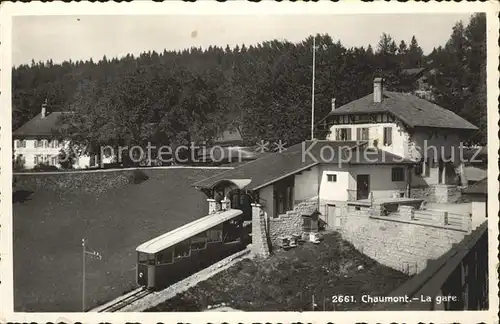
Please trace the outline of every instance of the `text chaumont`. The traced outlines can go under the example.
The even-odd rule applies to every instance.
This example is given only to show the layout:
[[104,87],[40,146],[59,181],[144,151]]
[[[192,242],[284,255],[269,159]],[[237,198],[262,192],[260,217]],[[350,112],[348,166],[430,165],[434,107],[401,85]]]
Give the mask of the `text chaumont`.
[[406,295],[402,296],[380,296],[362,295],[360,300],[364,303],[406,303],[410,302],[410,298]]

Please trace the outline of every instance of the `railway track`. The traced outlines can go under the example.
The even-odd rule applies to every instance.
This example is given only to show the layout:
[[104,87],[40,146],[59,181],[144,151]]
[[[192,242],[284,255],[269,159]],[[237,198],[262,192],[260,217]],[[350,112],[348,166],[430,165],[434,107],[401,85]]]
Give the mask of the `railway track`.
[[99,310],[98,312],[114,312],[118,311],[147,296],[151,294],[153,292],[149,290],[144,288],[119,300]]

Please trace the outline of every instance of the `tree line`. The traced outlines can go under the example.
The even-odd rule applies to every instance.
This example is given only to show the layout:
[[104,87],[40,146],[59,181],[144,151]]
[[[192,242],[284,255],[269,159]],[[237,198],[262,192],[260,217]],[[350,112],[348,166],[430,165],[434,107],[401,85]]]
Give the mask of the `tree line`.
[[[137,56],[129,54],[121,58],[103,58],[98,61],[65,61],[58,65],[50,61],[17,66],[12,69],[13,129],[17,128],[38,113],[46,98],[51,110],[76,112],[61,122],[66,123],[65,135],[92,148],[107,145],[142,145],[147,142],[176,145],[198,140],[211,141],[220,130],[236,126],[250,144],[260,140],[282,140],[290,145],[308,139],[310,132],[313,35],[300,42],[295,43],[284,40],[272,40],[249,46],[193,48],[177,51],[145,52]],[[329,113],[333,97],[339,106],[371,93],[375,76],[383,76],[389,89],[398,90],[401,83],[401,69],[423,67],[440,71],[429,80],[432,87],[434,100],[438,105],[451,110],[478,126],[480,130],[473,138],[474,143],[486,143],[486,19],[484,14],[474,14],[467,25],[457,22],[447,43],[434,49],[429,55],[425,56],[415,37],[407,42],[394,40],[390,34],[383,34],[377,47],[346,47],[326,33],[315,35],[316,48],[315,109],[316,123]]]

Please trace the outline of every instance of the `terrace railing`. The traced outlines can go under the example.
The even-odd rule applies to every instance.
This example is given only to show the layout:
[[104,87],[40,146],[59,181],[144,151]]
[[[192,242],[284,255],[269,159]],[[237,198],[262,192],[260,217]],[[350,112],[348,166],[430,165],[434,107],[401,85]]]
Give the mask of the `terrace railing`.
[[[487,222],[485,222],[469,234],[459,243],[454,245],[447,253],[435,260],[429,260],[426,268],[393,291],[389,296],[407,296],[413,301],[408,303],[380,304],[375,308],[388,310],[487,310],[489,305],[488,282],[488,237]],[[421,301],[421,296],[428,296],[432,298],[432,302]],[[447,298],[443,301],[443,296],[453,296]]]
[[356,201],[357,199],[357,190],[353,190],[347,189],[348,199],[346,200],[351,201]]
[[456,227],[466,231],[471,230],[472,223],[471,214],[462,214],[452,213],[447,211],[439,210],[425,209],[427,210],[416,210],[414,213],[414,220],[426,222],[432,224],[438,224],[444,226]]

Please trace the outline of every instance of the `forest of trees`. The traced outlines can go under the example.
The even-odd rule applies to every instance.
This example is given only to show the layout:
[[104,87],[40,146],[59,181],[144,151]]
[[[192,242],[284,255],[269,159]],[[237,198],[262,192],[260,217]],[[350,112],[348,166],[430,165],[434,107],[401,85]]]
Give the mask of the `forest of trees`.
[[[252,46],[193,48],[180,51],[146,52],[136,57],[129,55],[119,59],[103,57],[100,61],[66,61],[58,65],[51,61],[13,67],[13,129],[17,128],[38,113],[45,98],[53,111],[75,111],[65,123],[72,125],[66,130],[75,142],[85,142],[91,146],[143,144],[148,141],[174,145],[197,139],[210,140],[221,129],[231,125],[241,128],[244,139],[254,143],[257,139],[282,140],[290,145],[308,139],[310,132],[312,65],[312,35],[300,43],[272,40]],[[331,99],[335,97],[338,106],[371,93],[374,76],[385,76],[388,88],[398,89],[400,69],[419,67],[435,68],[440,72],[429,81],[432,86],[436,103],[459,114],[480,128],[472,141],[483,145],[486,141],[486,18],[484,14],[474,14],[466,25],[460,22],[455,25],[448,41],[425,56],[416,39],[396,41],[388,34],[382,34],[377,48],[367,47],[347,48],[329,35],[316,35],[315,117],[317,122],[329,113]]]

